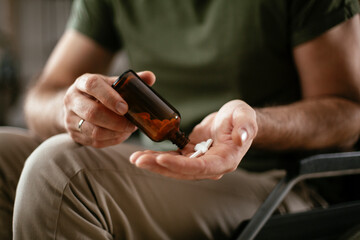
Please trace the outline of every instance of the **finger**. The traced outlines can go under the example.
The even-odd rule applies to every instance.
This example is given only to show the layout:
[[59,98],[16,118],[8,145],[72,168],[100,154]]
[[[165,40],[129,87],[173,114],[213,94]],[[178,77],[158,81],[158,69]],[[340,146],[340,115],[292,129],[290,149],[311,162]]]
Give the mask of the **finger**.
[[216,113],[212,113],[202,120],[199,124],[195,126],[193,130],[190,134],[189,137],[191,141],[195,143],[194,145],[202,141],[206,141],[208,139],[213,137],[211,137],[211,133],[209,130],[212,123],[216,115]]
[[74,140],[76,142],[83,145],[90,146],[97,148],[102,148],[119,144],[126,140],[129,136],[127,136],[123,135],[117,138],[115,138],[104,140],[95,140],[90,138],[79,132],[73,132],[71,136]]
[[89,98],[83,95],[79,95],[73,98],[72,111],[81,118],[88,122],[100,127],[115,131],[122,132],[134,132],[137,128],[127,119],[117,114],[110,110],[100,103]]
[[160,154],[152,151],[146,151],[144,152],[140,152],[133,154],[133,157],[137,156],[136,157],[136,161],[132,160],[130,161],[133,162],[138,167],[164,176],[178,179],[191,180],[195,180],[196,176],[189,175],[185,175],[177,172],[173,172],[170,170],[160,165],[156,162],[156,157]]
[[144,150],[146,151],[137,151],[132,154],[131,154],[129,159],[132,164],[135,164],[138,159],[145,154],[152,153],[152,154],[156,154],[156,152],[154,151],[148,150]]
[[[118,144],[126,140],[132,133],[121,133],[112,131],[95,126],[88,122],[84,121],[80,128],[76,128],[74,127],[68,131],[70,135],[74,140],[74,141],[79,143],[83,145],[87,145],[92,146],[96,148],[100,148],[104,147]],[[90,134],[88,133],[88,129],[92,129]],[[95,134],[93,133],[95,128],[97,133]]]
[[169,169],[173,172],[181,173],[189,175],[199,174],[202,175],[214,175],[212,174],[207,174],[205,170],[207,163],[203,162],[203,158],[193,158],[191,159],[186,156],[180,155],[179,152],[165,152],[167,153],[156,151],[152,151],[149,150],[137,152],[131,155],[130,162],[138,166],[148,166],[155,163],[160,165]]
[[143,72],[138,72],[137,75],[146,83],[150,86],[151,86],[155,83],[156,79],[156,77],[154,73],[150,71],[141,71]]
[[83,92],[93,97],[99,101],[105,106],[109,109],[121,115],[123,115],[127,112],[128,108],[127,104],[124,100],[107,82],[114,80],[115,79],[95,74],[85,74],[78,78],[75,83],[76,87],[79,91]]
[[244,128],[236,128],[238,129],[234,129],[232,133],[232,138],[234,142],[235,143],[239,146],[244,146],[244,145],[247,141],[249,139],[249,135],[246,129]]
[[[185,180],[194,180],[209,179],[216,180],[220,179],[223,175],[224,174],[210,175],[203,175],[195,174],[197,175],[191,174],[184,174],[180,172],[175,172],[165,167],[158,164],[156,160],[156,156],[151,156],[150,159],[148,155],[143,155],[137,162],[136,166],[140,168],[148,170],[162,175],[168,177]],[[143,160],[143,158],[145,159],[147,160]]]
[[212,113],[206,116],[200,123],[199,125],[198,123],[198,126],[202,126],[207,127],[210,125],[211,125],[211,124],[216,116],[217,112],[213,112],[215,113]]
[[[223,175],[223,173],[211,174],[212,175],[196,174],[185,174],[179,171],[179,169],[172,170],[159,164],[158,163],[157,158],[165,153],[148,150],[146,151],[135,152],[130,158],[130,161],[136,165],[137,167],[145,169],[165,176],[180,179],[192,180],[207,179],[211,179],[216,180],[220,179]],[[179,156],[179,152],[175,151],[171,152],[166,153],[172,157]]]
[[[109,141],[114,139],[122,139],[122,141],[126,140],[136,129],[136,128],[131,131],[115,131],[100,127],[95,125],[90,122],[86,121],[86,120],[82,122],[81,128],[79,128],[79,123],[82,118],[73,113],[71,113],[66,122],[66,128],[67,130],[73,138],[74,133],[81,132],[81,139],[86,138],[86,145],[90,145],[89,140],[90,142],[99,141]],[[81,144],[85,144],[83,139]],[[80,141],[77,136],[76,140]],[[116,143],[119,140],[115,140]],[[94,144],[97,145],[97,143]]]
[[231,136],[233,140],[237,145],[241,146],[255,138],[257,131],[258,127],[256,121],[256,114],[254,110],[246,105],[244,106],[246,107],[242,106],[235,109],[232,116],[233,120],[234,127]]
[[92,147],[98,148],[102,148],[119,144],[125,141],[130,135],[131,134],[125,134],[121,135],[116,138],[109,139],[103,140],[93,140],[91,144]]
[[[146,166],[154,165],[158,165],[157,161],[156,163],[156,158],[160,155],[165,153],[158,151],[146,150],[144,151],[138,151],[134,153],[130,156],[130,162],[134,164],[139,167]],[[180,154],[179,153],[178,151],[169,151],[171,152],[167,152],[167,154],[175,157]]]
[[121,132],[110,130],[97,126],[85,121],[83,124],[81,133],[89,138],[94,142],[103,141],[109,141],[113,139],[121,139],[125,140],[133,133],[129,131],[125,132],[126,131]]
[[[151,158],[152,160],[154,155],[155,157],[161,154],[163,154],[163,152],[150,150],[146,150],[144,151],[137,151],[132,154],[129,159],[131,163],[135,164],[142,156],[146,155],[150,158]],[[179,155],[179,152],[177,151],[171,151],[167,153],[171,155]],[[146,158],[145,158],[142,160],[146,160]],[[149,161],[151,161],[150,159]]]
[[158,164],[169,169],[174,172],[180,172],[187,175],[195,175],[210,176],[222,174],[232,171],[236,168],[241,158],[235,150],[231,149],[227,149],[225,145],[219,149],[212,148],[202,156],[195,158],[190,158],[187,156],[179,156],[175,159],[165,154],[159,155],[156,160]]
[[[156,77],[154,73],[150,71],[140,71],[142,72],[137,72],[137,75],[146,83],[150,86],[151,86],[155,83],[156,79]],[[114,76],[110,77],[106,77],[104,78],[106,82],[110,85],[112,85],[118,78],[118,76]]]
[[187,175],[211,175],[211,174],[208,170],[209,167],[206,162],[205,162],[203,157],[194,158],[190,158],[183,156],[178,156],[176,159],[166,154],[157,157],[156,160],[157,163],[162,166],[173,172],[181,173]]

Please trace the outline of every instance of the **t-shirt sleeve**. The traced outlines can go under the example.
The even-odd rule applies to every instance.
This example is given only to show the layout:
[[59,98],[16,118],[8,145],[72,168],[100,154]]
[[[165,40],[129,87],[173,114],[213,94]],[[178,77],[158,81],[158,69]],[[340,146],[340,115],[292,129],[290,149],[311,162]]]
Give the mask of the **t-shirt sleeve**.
[[105,48],[111,51],[115,51],[119,50],[122,46],[119,34],[116,28],[114,19],[113,15],[114,13],[112,8],[110,4],[105,0],[74,0],[72,7],[70,16],[67,25],[67,29],[73,29],[87,36],[92,39],[100,45]]
[[358,13],[360,9],[358,0],[293,0],[291,6],[291,29],[292,33],[291,38],[292,45],[295,46],[310,40],[320,35],[335,26],[351,18]]

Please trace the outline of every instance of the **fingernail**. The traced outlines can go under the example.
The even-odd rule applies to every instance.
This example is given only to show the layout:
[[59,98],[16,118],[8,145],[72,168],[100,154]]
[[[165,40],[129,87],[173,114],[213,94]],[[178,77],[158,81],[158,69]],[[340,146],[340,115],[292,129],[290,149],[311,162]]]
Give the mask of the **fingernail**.
[[243,143],[247,140],[248,136],[248,134],[246,130],[242,129],[240,131],[240,135],[242,143]]
[[116,110],[119,111],[117,112],[123,115],[127,112],[127,107],[126,103],[122,102],[118,102],[116,106]]
[[135,164],[136,159],[134,155],[135,154],[131,154],[129,158],[130,163]]

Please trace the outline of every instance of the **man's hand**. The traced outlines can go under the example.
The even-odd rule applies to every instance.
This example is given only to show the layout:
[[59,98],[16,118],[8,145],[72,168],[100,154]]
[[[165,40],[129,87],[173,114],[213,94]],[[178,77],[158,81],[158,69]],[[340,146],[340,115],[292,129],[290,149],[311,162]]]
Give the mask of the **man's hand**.
[[[219,111],[208,116],[198,125],[194,129],[190,136],[190,142],[184,149],[170,152],[162,152],[150,151],[136,152],[130,157],[130,161],[139,167],[170,177],[182,179],[220,179],[224,174],[235,170],[251,145],[252,141],[257,133],[256,113],[249,105],[239,100],[234,100],[224,105]],[[209,150],[203,155],[196,158],[188,158],[194,151],[194,146],[201,141],[205,141],[210,138],[213,139],[213,143]]]
[[[84,145],[88,145],[99,148],[119,144],[125,140],[136,130],[135,126],[123,116],[127,112],[128,108],[127,104],[116,91],[110,86],[116,79],[116,77],[106,77],[102,75],[94,74],[84,74],[76,80],[66,93],[64,99],[64,115],[65,126],[66,130],[75,141]],[[149,72],[142,72],[138,75],[151,86],[155,82],[155,77],[153,73]],[[78,125],[82,118],[84,121],[81,126]]]

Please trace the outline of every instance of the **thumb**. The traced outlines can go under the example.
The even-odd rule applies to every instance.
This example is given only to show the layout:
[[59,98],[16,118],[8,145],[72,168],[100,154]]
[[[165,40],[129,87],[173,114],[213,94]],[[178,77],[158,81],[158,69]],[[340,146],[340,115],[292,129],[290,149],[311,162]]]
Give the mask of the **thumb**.
[[249,135],[247,130],[244,128],[239,128],[232,132],[232,138],[236,145],[241,146],[243,146],[245,142],[249,139]]
[[146,83],[150,86],[151,86],[155,83],[156,79],[156,77],[154,73],[150,71],[143,71],[141,72],[137,72],[137,75]]
[[232,134],[232,138],[235,143],[239,146],[243,146],[245,143],[250,142],[254,139],[257,133],[258,125],[257,127],[256,116],[255,112],[251,107],[244,109],[236,109],[233,114],[233,120],[232,118],[234,128],[233,129]]

